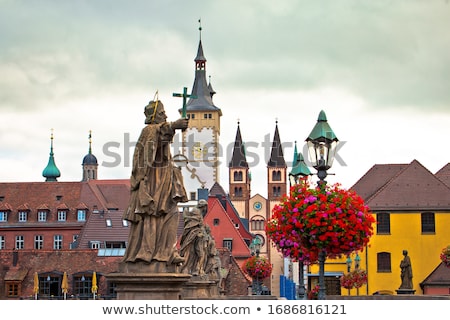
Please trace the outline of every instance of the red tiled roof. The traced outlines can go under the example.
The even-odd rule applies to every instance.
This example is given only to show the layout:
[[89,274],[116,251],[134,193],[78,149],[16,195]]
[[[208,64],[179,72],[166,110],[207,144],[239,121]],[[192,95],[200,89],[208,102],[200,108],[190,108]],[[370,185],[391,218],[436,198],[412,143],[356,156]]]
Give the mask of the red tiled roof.
[[19,205],[17,209],[19,211],[29,211],[30,209],[29,205],[26,203]]
[[408,165],[406,164],[376,164],[354,184],[351,188],[359,195],[366,200],[376,193],[378,190],[394,177],[402,170]]
[[12,207],[9,203],[5,202],[6,203],[0,203],[0,210],[7,211],[12,211]]
[[40,205],[35,209],[40,210],[49,210],[49,206],[46,204],[44,203]]
[[[103,213],[99,213],[91,214],[86,222],[78,241],[79,241],[78,249],[85,249],[90,248],[89,243],[91,241],[99,241],[102,243],[101,248],[104,248],[104,243],[109,241],[114,242],[126,242],[128,239],[129,227],[123,225],[123,210],[115,210],[111,211],[107,211]],[[106,222],[109,218],[112,226],[108,226]]]
[[450,163],[448,163],[438,171],[434,175],[438,178],[448,186],[450,186]]
[[69,210],[69,206],[67,206],[67,204],[63,202],[64,203],[60,203],[56,208],[59,210]]
[[[4,196],[4,201],[10,204],[12,212],[22,209],[25,202],[30,210],[35,211],[44,204],[51,210],[57,211],[56,210],[63,200],[68,207],[73,207],[80,202],[80,190],[83,184],[80,182],[17,182],[13,183],[0,183],[0,196]],[[62,196],[61,200],[56,196]]]
[[437,286],[435,285],[444,286],[450,286],[450,268],[446,266],[442,261],[425,279],[424,281],[420,283],[420,285],[423,289],[424,286]]
[[[450,188],[440,180],[421,164],[417,160],[413,160],[409,165],[395,165],[375,166],[358,181],[353,188],[358,194],[362,196],[371,210],[450,210]],[[377,188],[369,186],[372,182]]]

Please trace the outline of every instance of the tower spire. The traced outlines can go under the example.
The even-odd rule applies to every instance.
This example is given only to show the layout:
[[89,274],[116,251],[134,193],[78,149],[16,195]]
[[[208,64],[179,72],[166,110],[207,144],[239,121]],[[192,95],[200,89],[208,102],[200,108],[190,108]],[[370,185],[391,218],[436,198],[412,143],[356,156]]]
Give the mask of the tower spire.
[[231,160],[229,164],[229,167],[234,167],[248,168],[248,164],[246,158],[245,148],[245,144],[243,143],[240,128],[240,121],[238,121],[236,136],[234,144],[233,152]]
[[278,126],[278,120],[276,120],[276,124],[275,128],[274,139],[272,145],[271,155],[268,164],[268,166],[273,167],[286,167],[286,165],[283,154],[282,146],[279,133]]
[[53,138],[54,140],[53,133],[53,127],[51,130],[51,138],[50,153],[48,163],[46,167],[43,171],[42,174],[46,179],[45,181],[57,181],[57,179],[61,174],[55,163],[54,157],[53,146]]
[[90,130],[89,133],[89,149],[88,153],[91,154],[92,154],[92,130]]
[[89,137],[89,145],[88,154],[83,158],[82,165],[83,172],[82,177],[82,181],[86,181],[90,180],[97,179],[98,163],[97,158],[92,153],[92,129],[91,131],[90,129],[88,139]]
[[197,54],[194,60],[195,62],[195,76],[194,83],[192,87],[191,96],[187,103],[187,112],[196,111],[211,111],[218,112],[220,117],[222,114],[221,109],[215,106],[213,102],[212,97],[216,92],[212,90],[211,83],[207,84],[206,71],[206,64],[207,60],[205,57],[202,44],[201,33],[202,32],[201,19],[199,19],[199,29],[200,37],[198,47]]

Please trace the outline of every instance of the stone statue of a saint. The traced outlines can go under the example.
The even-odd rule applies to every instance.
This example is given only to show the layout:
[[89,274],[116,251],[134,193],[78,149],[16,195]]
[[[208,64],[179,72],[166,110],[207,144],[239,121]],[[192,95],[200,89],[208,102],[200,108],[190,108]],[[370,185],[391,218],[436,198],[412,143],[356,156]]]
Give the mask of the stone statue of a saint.
[[188,120],[183,118],[172,122],[166,122],[167,117],[162,102],[157,99],[148,103],[144,110],[146,126],[142,130],[134,151],[132,172],[130,180],[131,198],[127,209],[122,218],[130,222],[130,230],[127,247],[123,260],[127,265],[141,263],[146,272],[174,272],[175,267],[185,261],[178,253],[176,249],[178,220],[178,214],[177,203],[188,201],[184,185],[181,169],[173,164],[170,148],[176,129],[185,130],[188,125]]
[[404,257],[400,264],[401,272],[401,284],[399,289],[413,289],[413,285],[412,280],[413,276],[412,273],[412,269],[410,257],[408,256],[408,252],[407,250],[403,250],[402,254],[403,253]]

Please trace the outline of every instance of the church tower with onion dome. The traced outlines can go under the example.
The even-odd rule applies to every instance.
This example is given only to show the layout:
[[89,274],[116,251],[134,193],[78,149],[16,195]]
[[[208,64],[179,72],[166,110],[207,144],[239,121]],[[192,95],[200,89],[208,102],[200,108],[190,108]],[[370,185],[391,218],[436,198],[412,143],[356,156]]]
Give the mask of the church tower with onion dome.
[[83,173],[82,177],[82,181],[95,180],[97,179],[98,163],[97,158],[92,153],[92,133],[90,130],[89,135],[89,147],[88,154],[83,158],[82,165]]

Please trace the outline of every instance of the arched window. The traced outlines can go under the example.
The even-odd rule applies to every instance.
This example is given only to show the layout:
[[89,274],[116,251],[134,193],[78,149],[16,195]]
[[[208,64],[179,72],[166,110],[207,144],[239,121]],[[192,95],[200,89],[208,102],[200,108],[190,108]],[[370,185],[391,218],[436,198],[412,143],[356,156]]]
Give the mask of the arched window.
[[279,170],[276,170],[272,171],[272,181],[281,181],[281,171]]

